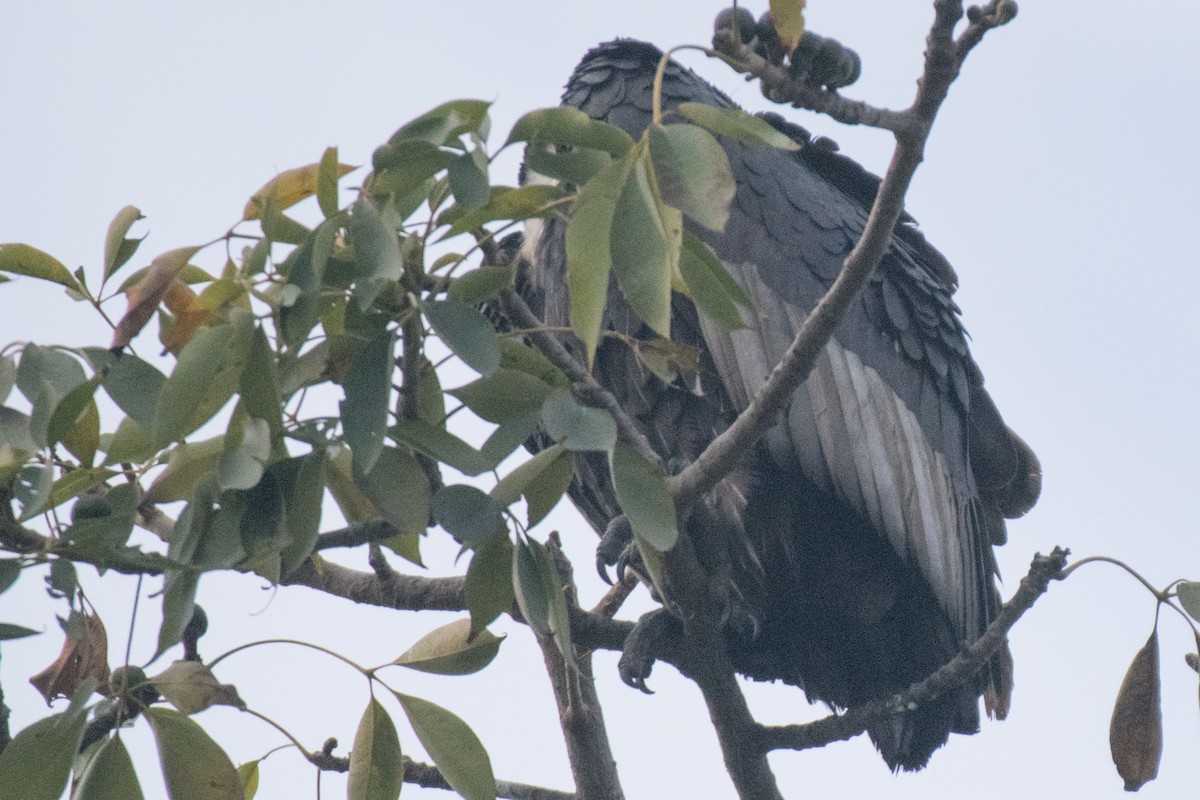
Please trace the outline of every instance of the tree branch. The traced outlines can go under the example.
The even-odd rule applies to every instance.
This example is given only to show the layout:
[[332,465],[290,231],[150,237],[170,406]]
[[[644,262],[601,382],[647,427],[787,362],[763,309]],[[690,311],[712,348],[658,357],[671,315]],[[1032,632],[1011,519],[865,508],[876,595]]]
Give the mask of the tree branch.
[[832,742],[846,740],[862,733],[882,717],[910,711],[964,684],[980,671],[1004,643],[1010,630],[1047,590],[1050,582],[1062,578],[1069,551],[1056,547],[1048,556],[1036,555],[1027,574],[1012,597],[980,637],[932,674],[891,699],[874,701],[808,724],[759,727],[759,736],[764,750],[785,749],[802,750],[822,747]]
[[[895,133],[896,143],[891,162],[877,193],[864,231],[843,264],[839,275],[801,327],[786,353],[739,417],[686,468],[667,480],[678,503],[685,506],[713,488],[735,465],[744,453],[762,437],[787,399],[807,377],[848,307],[857,297],[891,243],[894,230],[904,207],[904,200],[913,177],[924,156],[924,146],[937,113],[961,67],[963,59],[989,26],[983,22],[973,23],[958,43],[952,37],[953,28],[963,13],[961,0],[935,0],[935,19],[928,36],[924,71],[918,82],[917,94],[912,107],[903,113],[905,122],[888,127]],[[984,11],[979,17],[997,20],[990,28],[1007,21],[998,11],[987,17]],[[1011,0],[993,0],[988,8],[1011,5]]]
[[[603,717],[602,707],[595,686],[590,651],[576,652],[574,669],[567,663],[552,637],[535,635],[542,653],[558,708],[558,713],[579,800],[623,800],[624,796]],[[552,533],[546,545],[565,588],[569,608],[578,608],[578,600],[570,563],[562,552],[558,534]]]
[[467,610],[463,595],[464,577],[427,577],[392,573],[384,578],[375,573],[354,570],[322,559],[310,559],[281,581],[283,585],[305,586],[358,603],[402,610],[434,610],[457,611]]

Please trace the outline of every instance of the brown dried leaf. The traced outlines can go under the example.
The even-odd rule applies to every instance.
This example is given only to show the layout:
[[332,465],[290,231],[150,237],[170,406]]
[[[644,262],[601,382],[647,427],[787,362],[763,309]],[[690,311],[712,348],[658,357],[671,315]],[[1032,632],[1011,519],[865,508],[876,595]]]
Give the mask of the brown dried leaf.
[[189,259],[198,251],[199,247],[187,247],[170,251],[155,258],[147,275],[128,291],[128,309],[116,327],[110,349],[122,349],[137,335],[153,316],[155,310],[171,288],[177,277],[187,265]]
[[1157,631],[1156,627],[1145,644],[1134,657],[1119,690],[1110,726],[1110,746],[1114,763],[1120,776],[1124,779],[1126,791],[1136,791],[1143,785],[1156,777],[1162,752],[1161,690]]
[[30,682],[43,696],[48,704],[56,697],[71,697],[82,682],[89,677],[94,677],[104,686],[110,676],[107,661],[107,635],[103,624],[98,616],[78,611],[72,611],[66,625],[68,634],[60,654],[53,663],[40,673],[30,678]]

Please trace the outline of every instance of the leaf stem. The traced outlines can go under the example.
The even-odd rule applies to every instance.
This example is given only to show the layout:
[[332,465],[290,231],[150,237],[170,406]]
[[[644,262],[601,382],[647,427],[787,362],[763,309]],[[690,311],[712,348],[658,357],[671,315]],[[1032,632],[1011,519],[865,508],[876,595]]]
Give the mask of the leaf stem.
[[321,652],[345,663],[370,678],[370,671],[349,658],[322,646],[299,640],[281,638],[261,640],[240,645],[229,650],[210,661],[208,666],[211,670],[221,661],[234,654],[253,647],[269,644],[290,644],[308,648]]

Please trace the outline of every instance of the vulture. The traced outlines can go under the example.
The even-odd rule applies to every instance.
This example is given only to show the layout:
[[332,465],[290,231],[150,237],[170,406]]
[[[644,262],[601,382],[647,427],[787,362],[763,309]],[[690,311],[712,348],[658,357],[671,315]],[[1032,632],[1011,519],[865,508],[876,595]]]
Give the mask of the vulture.
[[[1041,467],[1030,448],[1005,424],[986,390],[952,296],[958,279],[947,261],[905,215],[871,281],[850,308],[810,374],[752,450],[681,525],[729,610],[724,638],[733,664],[745,677],[800,686],[808,699],[838,710],[893,696],[931,673],[979,636],[1000,608],[993,547],[1006,541],[1005,519],[1020,516],[1037,501]],[[667,381],[648,368],[628,339],[656,339],[612,285],[604,324],[626,337],[603,336],[594,360],[594,375],[620,401],[668,466],[688,463],[745,408],[834,278],[863,228],[880,181],[825,141],[771,113],[766,120],[800,144],[797,152],[721,139],[737,184],[728,225],[720,234],[695,228],[753,302],[744,329],[729,331],[708,320],[681,294],[672,298],[672,337],[696,350],[696,370]],[[1011,659],[1006,647],[977,679],[960,689],[875,724],[868,733],[891,770],[919,770],[951,734],[977,732],[981,695],[990,714],[1004,717],[1011,688]],[[571,76],[562,102],[638,137],[651,120],[652,82],[662,52],[650,44],[621,39],[590,50]],[[550,326],[569,326],[563,220],[551,220],[527,231],[519,289]],[[580,454],[570,494],[598,532],[620,514],[603,455]],[[662,86],[664,109],[688,101],[733,108],[730,98],[672,60]]]

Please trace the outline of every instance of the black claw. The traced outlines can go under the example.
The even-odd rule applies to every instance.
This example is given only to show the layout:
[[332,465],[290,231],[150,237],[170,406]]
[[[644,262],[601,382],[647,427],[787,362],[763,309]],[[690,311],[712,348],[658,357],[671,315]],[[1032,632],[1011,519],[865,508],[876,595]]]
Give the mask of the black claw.
[[613,581],[608,572],[609,565],[606,561],[602,553],[598,552],[596,556],[595,562],[598,574],[605,584],[611,586],[613,585]]
[[613,582],[606,569],[610,566],[617,565],[617,579],[620,580],[624,574],[624,569],[621,560],[626,549],[632,540],[632,529],[626,515],[619,515],[611,520],[602,536],[596,552],[596,564],[599,575],[609,586]]

